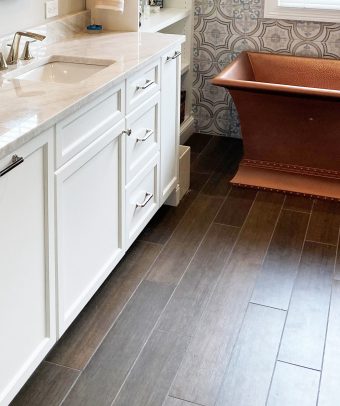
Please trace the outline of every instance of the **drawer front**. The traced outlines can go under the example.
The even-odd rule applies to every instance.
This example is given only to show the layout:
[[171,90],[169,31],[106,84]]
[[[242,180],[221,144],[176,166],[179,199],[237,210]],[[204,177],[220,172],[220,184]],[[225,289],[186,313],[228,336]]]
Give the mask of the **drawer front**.
[[131,112],[136,108],[149,99],[151,95],[155,94],[160,88],[160,65],[159,61],[157,61],[137,73],[126,81],[126,93],[127,113]]
[[134,179],[134,180],[126,189],[126,230],[127,248],[130,246],[147,224],[159,208],[159,158],[159,154],[158,154],[147,167],[141,172],[139,177]]
[[97,100],[87,105],[78,111],[56,124],[56,163],[57,169],[78,153],[82,151],[89,144],[117,123],[125,116],[124,84],[121,85],[105,93]]
[[160,109],[159,105],[160,101],[159,91],[152,99],[136,111],[127,117],[127,128],[129,129],[126,135],[126,183],[128,184],[148,163],[157,153],[159,150]]

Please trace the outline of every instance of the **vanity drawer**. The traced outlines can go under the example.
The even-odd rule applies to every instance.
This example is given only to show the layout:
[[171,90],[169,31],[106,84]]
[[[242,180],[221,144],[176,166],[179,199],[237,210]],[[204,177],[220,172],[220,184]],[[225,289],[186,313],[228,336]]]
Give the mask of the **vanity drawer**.
[[105,93],[93,102],[88,104],[84,107],[57,123],[56,128],[56,163],[57,169],[74,156],[85,148],[89,144],[111,128],[123,118],[125,114],[125,110],[124,85],[123,84]]
[[159,149],[160,108],[160,95],[159,92],[152,97],[150,101],[146,103],[136,111],[130,114],[127,118],[126,151],[126,184],[128,184],[148,163],[157,153]]
[[129,113],[149,99],[151,95],[155,94],[160,88],[160,64],[158,60],[157,61],[137,73],[130,78],[127,79],[126,84],[126,91],[127,113]]
[[127,248],[130,246],[153,216],[159,208],[159,153],[147,167],[143,169],[139,176],[132,181],[130,185],[126,189],[126,238]]

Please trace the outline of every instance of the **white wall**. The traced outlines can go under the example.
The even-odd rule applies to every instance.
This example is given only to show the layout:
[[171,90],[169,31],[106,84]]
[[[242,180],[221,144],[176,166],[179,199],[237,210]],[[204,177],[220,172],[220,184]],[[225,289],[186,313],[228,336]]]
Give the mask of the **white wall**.
[[[0,36],[14,32],[20,29],[24,29],[44,23],[45,19],[45,0],[0,0]],[[59,15],[62,16],[71,13],[83,10],[85,9],[85,0],[59,0]]]

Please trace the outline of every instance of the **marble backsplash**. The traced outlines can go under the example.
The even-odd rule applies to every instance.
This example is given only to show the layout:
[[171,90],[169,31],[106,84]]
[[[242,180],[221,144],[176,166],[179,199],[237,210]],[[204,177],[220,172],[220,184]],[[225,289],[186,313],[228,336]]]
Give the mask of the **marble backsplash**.
[[312,22],[263,19],[264,0],[195,0],[194,57],[194,76],[193,105],[196,128],[198,132],[234,137],[241,136],[237,112],[229,94],[222,88],[211,85],[209,81],[242,51],[249,50],[338,59],[340,58],[340,24],[336,23]]
[[[90,10],[87,10],[72,14],[29,29],[28,31],[31,31],[47,36],[43,42],[38,41],[31,44],[31,47],[33,55],[37,52],[39,52],[39,48],[44,46],[49,45],[72,38],[76,34],[84,31],[85,27],[90,23]],[[11,43],[14,33],[0,38],[0,50],[5,54],[8,50],[7,44]],[[25,43],[25,37],[21,42],[21,47],[23,47]]]

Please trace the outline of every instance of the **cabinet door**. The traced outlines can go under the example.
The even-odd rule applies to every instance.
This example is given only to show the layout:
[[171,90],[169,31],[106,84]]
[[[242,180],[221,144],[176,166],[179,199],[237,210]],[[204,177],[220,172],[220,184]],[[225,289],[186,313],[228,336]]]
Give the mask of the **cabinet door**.
[[123,194],[121,189],[123,185],[121,159],[122,161],[123,147],[121,134],[124,128],[124,120],[107,132],[63,167],[56,173],[57,185],[57,236],[58,270],[59,335],[63,333],[116,265],[123,255],[122,217],[123,203]]
[[179,164],[178,153],[180,129],[179,118],[180,94],[180,68],[181,64],[180,49],[175,48],[162,57],[161,70],[161,160],[161,204],[165,201],[178,184],[178,166]]
[[0,405],[7,405],[42,360],[55,342],[55,310],[53,252],[53,170],[52,166],[53,156],[51,145],[52,134],[48,132],[31,141],[14,154],[22,158],[14,168],[6,173],[3,169],[9,169],[12,161],[12,155],[0,161],[0,197],[0,323],[1,327],[0,340]]

